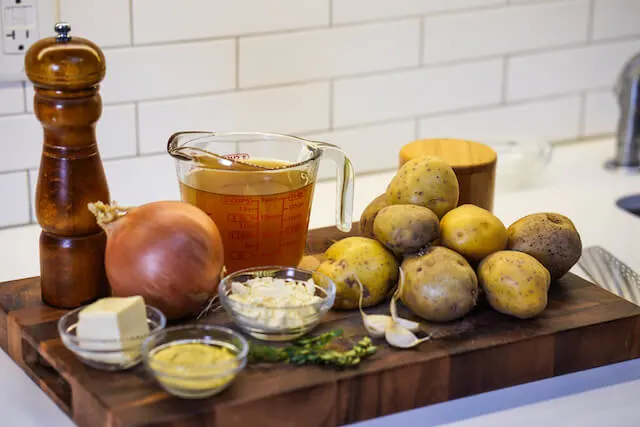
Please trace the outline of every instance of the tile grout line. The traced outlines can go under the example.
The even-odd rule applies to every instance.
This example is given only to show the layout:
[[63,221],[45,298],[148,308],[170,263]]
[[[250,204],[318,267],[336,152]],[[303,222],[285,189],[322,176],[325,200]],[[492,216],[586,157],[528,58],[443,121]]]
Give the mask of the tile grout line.
[[414,120],[414,139],[416,140],[420,138],[420,127],[421,129],[420,123],[420,119],[419,117],[415,117]]
[[586,121],[587,99],[587,92],[583,91],[580,96],[580,108],[579,112],[578,131],[578,137],[586,136]]
[[234,74],[235,82],[235,91],[238,91],[240,88],[240,42],[239,37],[236,37],[235,40],[235,59],[234,57],[235,63],[235,76]]
[[134,46],[134,35],[133,37],[134,31],[134,27],[133,6],[133,0],[129,0],[129,23],[130,31],[129,44],[130,46]]
[[140,141],[140,132],[139,109],[139,105],[137,101],[134,104],[134,122],[135,136],[134,134],[135,142],[135,157],[140,157],[141,152]]
[[502,70],[501,99],[501,105],[506,105],[508,97],[508,80],[509,82],[508,76],[510,59],[510,55],[506,54],[503,58]]
[[[103,51],[126,49],[138,49],[148,47],[161,47],[182,44],[203,43],[217,41],[230,41],[247,37],[242,35],[227,35],[223,37],[168,41],[155,43],[138,43],[133,46],[127,45],[104,46]],[[544,47],[526,49],[510,53],[518,55],[527,55],[551,52],[571,48],[576,48],[585,46],[585,41],[579,42],[570,42]],[[588,45],[605,45],[618,42],[633,41],[637,40],[640,36],[640,31],[636,33],[604,38],[592,41],[596,42]],[[426,65],[446,65],[453,63],[467,62],[473,60],[479,60],[493,57],[497,54],[474,57],[458,58],[435,63],[429,63]],[[385,22],[394,23],[414,18],[427,19],[429,15],[425,16],[419,15],[413,15],[400,20],[384,21]],[[267,34],[270,35],[282,35],[289,34],[292,32],[284,30],[280,32]],[[317,30],[323,29],[326,30],[326,26],[322,27],[314,27],[309,30]],[[298,31],[302,33],[309,31],[308,30]],[[333,28],[339,28],[335,24]],[[356,25],[346,25],[349,26],[358,26]]]
[[23,98],[24,104],[23,109],[23,113],[29,113],[28,104],[28,98],[27,85],[26,81],[22,81],[21,83],[23,92]]
[[589,0],[589,10],[587,27],[586,42],[589,46],[594,41],[593,37],[595,21],[595,10],[596,0]]
[[418,56],[418,66],[422,68],[424,61],[424,56],[425,44],[426,44],[424,35],[425,31],[426,17],[421,17],[420,21],[419,30],[419,41],[418,45],[419,49]]
[[334,5],[333,4],[333,0],[328,0],[328,8],[329,26],[330,28],[334,26],[333,9]]
[[329,82],[329,116],[328,120],[329,130],[332,131],[334,130],[334,82],[332,78]]
[[35,207],[34,206],[33,200],[35,200],[35,194],[32,194],[31,178],[29,169],[25,169],[26,175],[27,186],[28,208],[28,213],[29,223],[33,223],[32,212],[34,212]]

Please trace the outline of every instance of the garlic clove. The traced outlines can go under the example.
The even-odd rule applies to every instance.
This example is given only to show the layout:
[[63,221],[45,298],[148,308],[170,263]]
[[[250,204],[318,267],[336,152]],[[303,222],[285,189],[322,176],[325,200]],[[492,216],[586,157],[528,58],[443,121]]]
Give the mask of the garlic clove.
[[385,331],[385,340],[392,346],[405,349],[414,347],[432,338],[429,336],[418,339],[413,332],[403,327],[399,323],[395,323]]
[[392,321],[405,328],[412,332],[416,332],[420,330],[420,324],[417,322],[406,319],[399,317],[394,318],[396,319],[392,319]]
[[401,267],[399,269],[399,282],[398,287],[391,299],[390,306],[390,310],[392,321],[413,332],[417,332],[420,326],[418,322],[412,321],[399,317],[397,313],[397,309],[396,302],[399,298],[401,294],[405,279],[404,273]]
[[367,315],[366,312],[363,318],[363,322],[365,327],[372,337],[380,338],[385,336],[386,329],[390,327],[392,323],[391,317],[386,315]]
[[383,337],[391,319],[389,316],[381,315],[369,315],[365,313],[362,307],[363,303],[364,286],[355,273],[353,276],[360,289],[359,302],[359,309],[364,327],[372,337],[379,338]]
[[[430,337],[419,339],[412,333],[419,330],[419,323],[402,318],[397,315],[397,310],[395,302],[398,296],[397,291],[392,298],[390,308],[391,316],[379,314],[369,315],[362,309],[363,301],[364,286],[355,273],[353,276],[360,289],[359,305],[359,309],[364,327],[372,337],[377,338],[385,337],[388,343],[393,346],[401,348],[410,348],[430,338]],[[417,341],[409,347],[403,347],[403,341],[412,342]],[[401,285],[404,277],[402,270],[400,268]],[[396,345],[390,340],[389,335],[391,339],[399,345]],[[399,289],[402,289],[400,284]]]

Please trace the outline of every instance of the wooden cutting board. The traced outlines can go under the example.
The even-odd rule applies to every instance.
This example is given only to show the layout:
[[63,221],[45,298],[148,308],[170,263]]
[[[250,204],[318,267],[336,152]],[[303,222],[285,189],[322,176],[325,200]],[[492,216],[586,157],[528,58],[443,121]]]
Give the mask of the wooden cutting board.
[[[440,337],[411,350],[397,351],[376,340],[379,351],[355,370],[338,371],[319,367],[299,367],[280,365],[247,367],[230,387],[220,395],[202,400],[185,400],[173,397],[160,389],[141,365],[128,372],[111,373],[98,371],[82,364],[63,345],[57,335],[56,321],[65,312],[42,305],[38,277],[4,283],[0,287],[0,344],[24,371],[81,427],[162,426],[267,426],[292,427],[341,425],[510,386],[636,358],[640,355],[640,308],[570,273],[552,286],[548,308],[539,318],[525,321],[506,317],[481,304],[463,320],[428,330]],[[331,312],[316,332],[342,327],[347,335],[360,338],[364,333],[358,312]],[[307,249],[309,254],[320,253],[334,241],[347,236],[332,228],[311,230]],[[203,322],[228,323],[226,315],[219,313]],[[373,311],[386,311],[385,305]]]

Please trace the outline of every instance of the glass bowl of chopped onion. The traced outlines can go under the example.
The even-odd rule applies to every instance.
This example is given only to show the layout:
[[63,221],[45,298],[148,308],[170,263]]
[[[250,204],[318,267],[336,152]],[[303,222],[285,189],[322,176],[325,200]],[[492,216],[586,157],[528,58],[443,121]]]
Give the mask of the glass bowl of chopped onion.
[[243,269],[226,276],[220,283],[218,294],[222,306],[239,328],[254,338],[267,341],[285,341],[292,340],[304,335],[314,329],[334,303],[336,292],[336,286],[330,278],[324,276],[322,286],[315,283],[312,277],[321,273],[292,267],[269,266]]

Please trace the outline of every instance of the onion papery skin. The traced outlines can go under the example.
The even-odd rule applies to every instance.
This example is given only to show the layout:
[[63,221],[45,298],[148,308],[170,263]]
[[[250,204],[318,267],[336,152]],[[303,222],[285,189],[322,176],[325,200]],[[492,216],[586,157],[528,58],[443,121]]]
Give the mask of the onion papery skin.
[[114,296],[141,295],[147,303],[161,310],[168,319],[179,319],[196,313],[209,299],[217,294],[217,289],[224,260],[221,235],[213,220],[198,208],[187,203],[175,201],[162,201],[150,203],[129,209],[127,213],[104,226],[107,236],[105,259],[106,274]]

